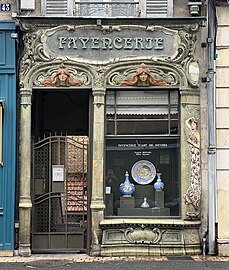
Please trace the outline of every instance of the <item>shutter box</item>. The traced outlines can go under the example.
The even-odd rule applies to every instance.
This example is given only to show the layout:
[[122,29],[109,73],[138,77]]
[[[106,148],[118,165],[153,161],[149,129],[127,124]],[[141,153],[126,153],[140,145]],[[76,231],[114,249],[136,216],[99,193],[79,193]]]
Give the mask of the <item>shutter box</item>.
[[35,0],[21,0],[20,3],[20,9],[23,10],[35,10]]

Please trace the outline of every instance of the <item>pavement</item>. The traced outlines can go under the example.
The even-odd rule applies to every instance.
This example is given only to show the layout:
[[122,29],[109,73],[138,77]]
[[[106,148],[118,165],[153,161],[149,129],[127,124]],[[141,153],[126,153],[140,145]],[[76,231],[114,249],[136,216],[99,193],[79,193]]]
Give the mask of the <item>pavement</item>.
[[29,257],[12,256],[14,257],[0,257],[0,270],[27,270],[31,269],[40,270],[140,270],[138,269],[145,270],[229,270],[229,257],[205,256],[171,257],[162,256],[158,257],[148,257],[144,256],[134,257],[92,257],[85,254],[34,254]]
[[207,261],[212,262],[229,262],[229,257],[209,256],[196,256],[198,255],[185,257],[179,256],[181,257],[175,256],[177,257],[157,256],[150,256],[128,257],[93,257],[86,254],[33,254],[29,257],[22,257],[17,255],[9,257],[0,257],[0,264],[1,262],[20,263],[28,263],[30,262],[46,260],[46,261],[53,260],[64,260],[74,262],[98,262],[121,261],[167,261],[182,260],[180,261],[189,260],[199,262]]

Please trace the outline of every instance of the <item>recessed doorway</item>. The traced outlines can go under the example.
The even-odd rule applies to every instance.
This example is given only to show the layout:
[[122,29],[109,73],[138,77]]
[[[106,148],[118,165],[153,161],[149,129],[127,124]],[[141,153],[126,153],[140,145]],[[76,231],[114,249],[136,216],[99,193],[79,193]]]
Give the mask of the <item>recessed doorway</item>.
[[89,157],[89,135],[90,125],[89,123],[90,91],[86,90],[52,89],[35,89],[33,92],[32,107],[32,202],[33,206],[32,211],[32,252],[69,252],[86,251],[88,246],[88,220],[89,222],[88,210],[90,186]]

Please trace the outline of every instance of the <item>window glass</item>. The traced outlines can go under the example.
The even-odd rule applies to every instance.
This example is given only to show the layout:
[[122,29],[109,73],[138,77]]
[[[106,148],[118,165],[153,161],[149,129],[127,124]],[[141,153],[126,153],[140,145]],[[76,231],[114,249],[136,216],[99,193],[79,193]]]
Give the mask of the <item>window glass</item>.
[[[180,215],[180,150],[179,127],[179,104],[178,91],[171,90],[129,91],[113,91],[107,91],[106,100],[106,179],[105,183],[106,211],[106,215],[119,217],[123,216],[134,217],[138,216],[147,217],[168,217]],[[120,185],[125,182],[126,177],[134,186],[135,191],[131,194],[124,194],[120,189]],[[156,190],[161,177],[164,187],[161,191]],[[147,207],[143,207],[144,199],[147,203]],[[124,176],[127,172],[128,176]]]
[[[178,139],[123,139],[107,139],[106,142],[106,194],[106,216],[149,216],[153,217],[158,216],[179,216],[180,212],[180,195],[179,157],[180,145]],[[154,186],[155,182],[157,182],[157,174],[149,184],[140,184],[134,180],[131,172],[135,163],[143,160],[143,165],[145,160],[153,164],[157,173],[162,173],[161,178],[164,184],[164,188],[163,191],[155,191]],[[129,181],[134,184],[135,190],[131,197],[123,197],[123,195],[120,191],[120,184],[124,182],[126,170],[129,174]],[[150,208],[144,209],[140,207],[146,197]],[[161,204],[159,208],[157,206],[156,199],[160,200]],[[132,200],[132,205],[128,206],[128,201]],[[123,199],[127,201],[125,206],[123,200]],[[158,199],[158,194],[161,195]]]

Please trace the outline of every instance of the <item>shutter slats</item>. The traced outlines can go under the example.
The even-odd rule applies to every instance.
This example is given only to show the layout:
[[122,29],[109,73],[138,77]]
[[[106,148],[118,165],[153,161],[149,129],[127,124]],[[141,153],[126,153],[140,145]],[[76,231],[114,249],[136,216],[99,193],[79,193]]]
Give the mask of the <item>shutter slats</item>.
[[50,0],[46,0],[46,14],[48,15],[52,15],[56,14],[59,15],[57,14],[67,15],[68,11],[68,0],[54,0],[56,1]]
[[167,16],[168,12],[168,0],[156,0],[158,1],[152,0],[146,0],[146,12],[147,16],[154,16],[156,15]]
[[[171,16],[172,12],[172,0],[145,0],[144,11],[145,16],[150,17],[159,17],[157,16],[164,17]],[[68,3],[69,0],[43,0],[45,4],[44,3],[43,14],[46,15],[67,15],[72,14],[73,10],[73,6],[72,8],[73,3],[71,1]],[[102,0],[97,0],[98,2],[102,2]],[[88,2],[89,4],[91,0],[88,0]],[[70,12],[69,9],[70,8],[72,9]],[[120,0],[115,0],[122,2]],[[76,0],[79,1],[81,0]]]

